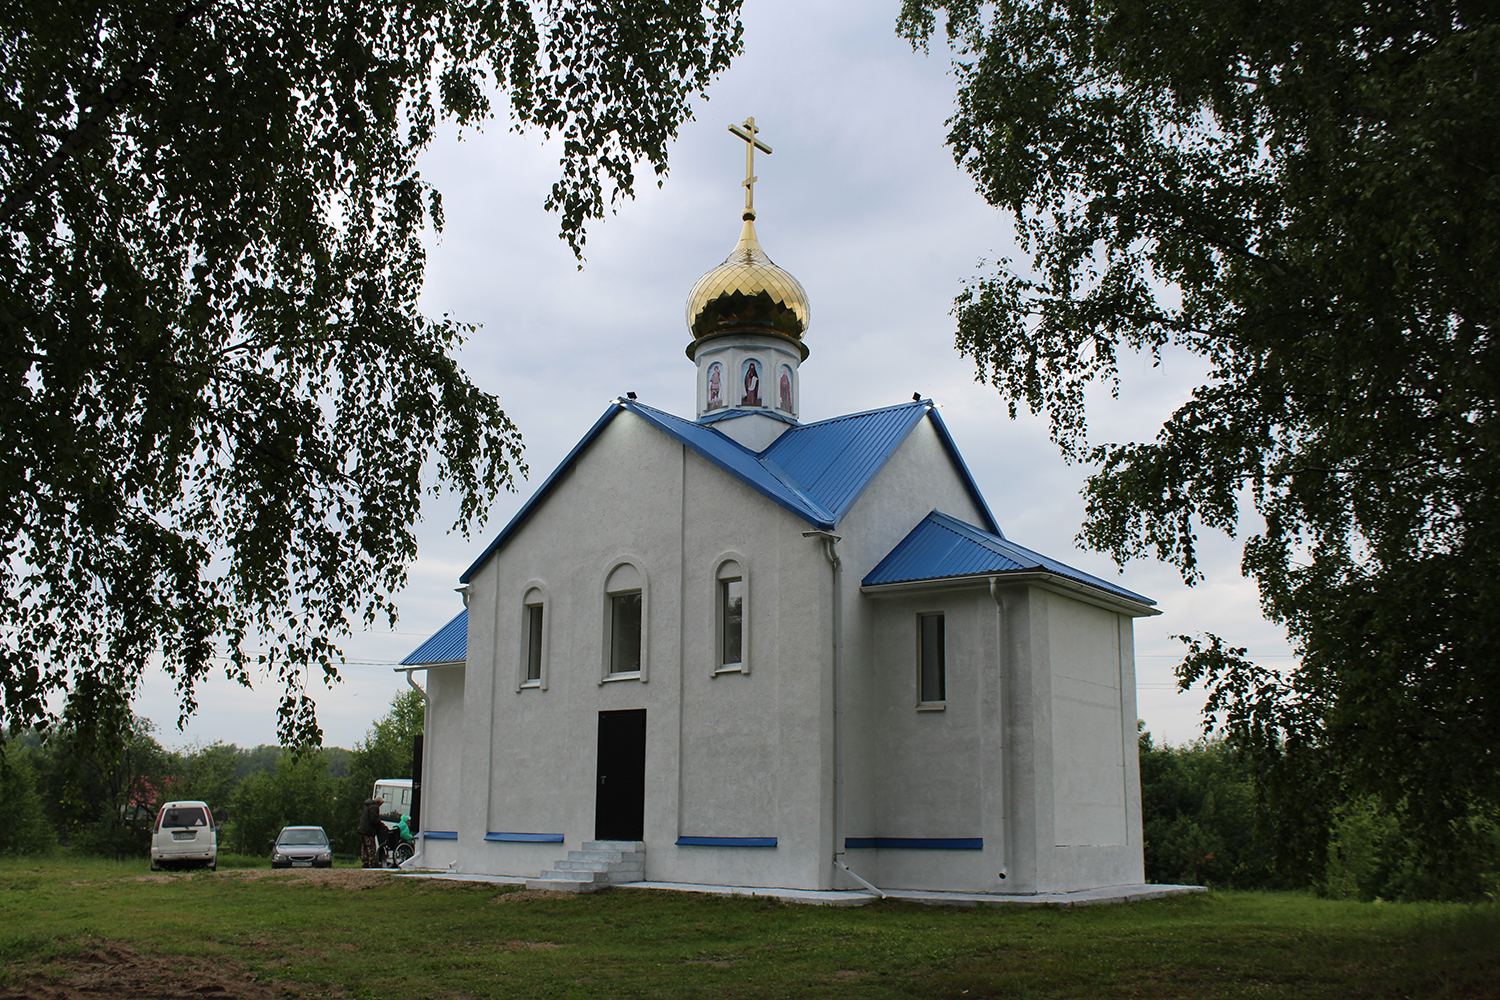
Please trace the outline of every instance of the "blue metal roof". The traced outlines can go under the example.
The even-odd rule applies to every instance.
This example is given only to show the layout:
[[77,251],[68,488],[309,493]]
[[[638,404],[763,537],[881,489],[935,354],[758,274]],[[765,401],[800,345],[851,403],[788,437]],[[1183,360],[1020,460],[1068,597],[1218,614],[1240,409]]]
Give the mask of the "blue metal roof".
[[617,399],[460,578],[466,584],[485,561],[525,522],[579,455],[620,412],[627,410],[819,529],[833,530],[901,443],[924,416],[930,419],[970,495],[997,536],[1000,530],[930,399],[791,427],[761,453],[753,452],[712,426],[723,418],[719,415],[700,421],[687,420],[635,401]]
[[938,511],[932,511],[861,581],[863,586],[1024,572],[1049,572],[1146,605],[1156,604],[1153,600],[1054,560]]
[[923,416],[932,411],[931,403],[917,402],[839,417],[795,428],[781,435],[762,452],[761,460],[787,479],[798,484],[826,510],[832,511],[835,524],[847,513],[879,469]]
[[466,660],[467,634],[467,609],[465,609],[400,662],[403,666],[432,664]]

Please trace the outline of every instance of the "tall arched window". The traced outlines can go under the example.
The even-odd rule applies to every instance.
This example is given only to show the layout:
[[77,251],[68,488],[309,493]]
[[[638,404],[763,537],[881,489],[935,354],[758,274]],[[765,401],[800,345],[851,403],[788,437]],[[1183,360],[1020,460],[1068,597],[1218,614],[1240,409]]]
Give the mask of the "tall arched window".
[[647,679],[647,635],[648,609],[646,575],[634,561],[620,561],[611,570],[606,579],[604,590],[604,625],[603,680]]
[[714,577],[715,636],[714,651],[714,674],[730,672],[748,673],[750,665],[749,598],[749,583],[743,559],[734,554],[720,559]]
[[518,688],[545,688],[548,646],[547,637],[548,618],[545,595],[540,586],[532,585],[527,589],[522,602],[521,637],[521,650]]

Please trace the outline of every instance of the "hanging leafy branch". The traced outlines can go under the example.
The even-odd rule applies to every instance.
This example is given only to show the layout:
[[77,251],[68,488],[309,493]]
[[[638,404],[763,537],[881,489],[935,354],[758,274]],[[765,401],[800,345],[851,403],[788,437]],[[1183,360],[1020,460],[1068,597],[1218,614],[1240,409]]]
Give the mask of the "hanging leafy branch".
[[140,674],[158,660],[177,685],[184,717],[194,711],[196,683],[218,667],[244,684],[267,674],[281,684],[280,735],[287,744],[319,741],[309,680],[337,677],[337,640],[355,621],[394,620],[424,494],[452,490],[466,532],[523,469],[520,434],[495,398],[472,383],[451,358],[470,326],[420,314],[424,227],[442,228],[442,201],[416,169],[443,116],[473,128],[494,114],[561,140],[561,177],[548,199],[574,252],[582,252],[585,224],[634,189],[637,163],[664,175],[667,148],[697,95],[739,49],[738,0],[646,0],[628,5],[580,0],[320,4],[291,0],[0,3],[0,712],[0,725],[14,731],[64,717],[83,743],[119,748]]
[[[1377,794],[1437,869],[1462,855],[1471,817],[1500,807],[1500,430],[1496,325],[1500,302],[1500,98],[1495,81],[1500,28],[1489,5],[1470,2],[1171,2],[1060,0],[906,0],[897,30],[920,47],[942,29],[953,49],[959,92],[948,143],[989,203],[1011,209],[1030,268],[998,270],[970,282],[956,301],[959,348],[1010,403],[1046,415],[1064,453],[1093,464],[1081,541],[1122,561],[1150,555],[1177,565],[1188,582],[1199,580],[1198,531],[1264,523],[1245,543],[1243,571],[1257,581],[1266,616],[1287,626],[1301,663],[1286,675],[1261,669],[1216,636],[1192,644],[1178,676],[1209,686],[1209,717],[1252,762],[1287,864],[1317,871],[1332,801]],[[1093,443],[1083,406],[1089,386],[1117,387],[1120,349],[1157,355],[1169,345],[1203,358],[1209,375],[1150,442]],[[1308,811],[1310,780],[1331,798]]]

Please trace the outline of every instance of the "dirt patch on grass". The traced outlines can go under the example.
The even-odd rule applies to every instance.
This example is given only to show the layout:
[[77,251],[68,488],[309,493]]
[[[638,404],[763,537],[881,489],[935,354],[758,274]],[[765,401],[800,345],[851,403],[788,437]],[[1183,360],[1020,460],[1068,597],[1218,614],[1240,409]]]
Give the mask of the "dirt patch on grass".
[[210,962],[144,954],[122,945],[109,942],[95,942],[78,955],[50,960],[35,970],[13,969],[9,983],[0,984],[0,1000],[149,1000],[201,1000],[205,998],[225,998],[229,1000],[279,1000],[300,994],[286,984],[261,981],[233,962],[218,960]]
[[400,877],[379,869],[350,868],[310,869],[247,869],[218,873],[217,877],[250,879],[271,878],[285,879],[289,884],[314,883],[358,890],[391,881]]
[[[351,868],[320,869],[239,869],[214,872],[163,872],[132,876],[130,880],[141,883],[165,883],[196,878],[256,880],[268,878],[282,880],[289,884],[314,883],[352,889],[363,889],[398,878],[386,870]],[[99,885],[99,882],[75,882],[74,885]]]
[[555,890],[535,890],[524,889],[512,892],[502,893],[494,898],[493,902],[522,902],[549,899],[576,899],[579,894]]

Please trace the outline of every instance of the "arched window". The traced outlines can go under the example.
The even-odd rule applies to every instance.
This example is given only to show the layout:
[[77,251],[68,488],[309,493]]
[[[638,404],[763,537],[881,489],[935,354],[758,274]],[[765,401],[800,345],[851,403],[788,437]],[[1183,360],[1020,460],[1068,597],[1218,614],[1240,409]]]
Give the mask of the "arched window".
[[545,689],[547,681],[547,656],[549,649],[547,638],[547,627],[549,623],[544,592],[539,585],[532,585],[526,591],[522,601],[520,669],[517,689],[528,688]]
[[604,627],[603,680],[647,679],[647,634],[648,610],[646,576],[635,562],[619,561],[607,576],[604,589]]
[[715,573],[714,607],[715,611],[714,674],[735,672],[748,674],[750,665],[748,578],[742,559],[735,555],[721,559]]

